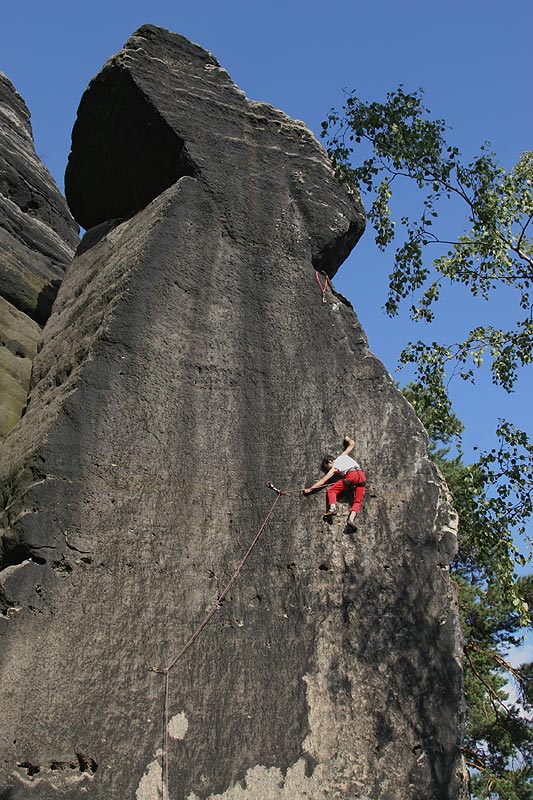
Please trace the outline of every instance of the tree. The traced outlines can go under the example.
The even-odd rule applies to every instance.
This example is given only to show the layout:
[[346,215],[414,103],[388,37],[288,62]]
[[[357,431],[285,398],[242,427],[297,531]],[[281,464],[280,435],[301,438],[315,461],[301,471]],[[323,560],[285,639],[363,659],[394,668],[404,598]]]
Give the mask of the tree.
[[[464,641],[464,665],[467,712],[463,751],[470,770],[473,797],[486,800],[533,800],[533,703],[531,680],[533,673],[533,663],[525,664],[518,669],[513,668],[507,661],[508,650],[522,643],[525,629],[531,626],[531,615],[525,616],[522,607],[513,601],[527,602],[533,593],[533,576],[515,580],[514,593],[502,591],[507,579],[507,563],[499,549],[491,550],[485,546],[484,536],[493,537],[494,516],[487,514],[486,496],[490,487],[485,482],[486,476],[478,465],[465,465],[461,456],[450,457],[448,445],[453,436],[442,429],[426,388],[416,384],[410,384],[402,390],[426,426],[430,439],[430,453],[446,479],[459,519],[459,551],[452,565],[452,575],[458,589],[460,618]],[[508,685],[512,681],[517,688],[518,701],[510,701]],[[462,429],[461,422],[454,416],[454,430]]]
[[[464,165],[458,148],[447,143],[445,121],[429,118],[421,90],[409,94],[401,87],[387,95],[386,103],[365,103],[354,94],[348,95],[340,112],[332,111],[321,128],[338,179],[369,196],[368,218],[373,225],[377,247],[385,251],[397,238],[397,226],[392,216],[391,200],[395,186],[404,178],[420,191],[420,212],[417,217],[402,216],[399,223],[404,235],[396,248],[385,309],[390,316],[396,315],[407,298],[412,320],[433,322],[444,284],[465,287],[473,296],[487,300],[503,290],[514,298],[518,322],[505,329],[493,325],[489,309],[486,324],[473,327],[457,342],[409,342],[400,354],[400,365],[413,364],[415,379],[432,411],[430,424],[443,436],[454,436],[460,445],[461,430],[448,397],[448,381],[455,376],[474,383],[476,369],[487,361],[493,382],[509,392],[514,389],[521,368],[533,362],[533,299],[531,295],[533,276],[533,152],[524,153],[511,171],[503,170],[486,144],[472,161]],[[526,433],[507,421],[499,420],[496,431],[498,446],[480,455],[477,465],[469,467],[470,490],[477,503],[484,506],[483,522],[475,545],[487,560],[498,558],[500,587],[525,615],[527,608],[515,591],[514,566],[525,562],[525,554],[516,547],[513,533],[530,541],[526,527],[533,510],[533,446]],[[454,200],[462,210],[467,229],[456,236],[443,232]]]
[[[532,301],[530,293],[533,276],[533,241],[528,233],[533,217],[533,152],[525,152],[510,173],[498,165],[494,156],[484,144],[479,155],[466,166],[461,163],[459,149],[448,145],[444,137],[446,126],[443,120],[427,120],[421,91],[407,95],[401,87],[388,94],[386,103],[364,103],[354,95],[349,96],[340,114],[333,111],[322,125],[328,152],[340,179],[367,192],[372,198],[368,216],[375,229],[377,247],[384,249],[395,239],[395,223],[391,218],[390,200],[395,181],[405,176],[423,192],[420,218],[401,217],[401,223],[405,230],[405,241],[397,248],[386,307],[389,314],[396,314],[403,299],[420,290],[423,294],[409,307],[413,318],[432,321],[443,280],[464,284],[472,294],[486,299],[495,288],[503,286],[513,289],[523,318],[509,331],[496,330],[490,325],[474,329],[464,341],[446,350],[426,346],[416,350],[417,359],[430,357],[433,371],[451,360],[458,362],[462,377],[472,378],[472,366],[480,366],[485,352],[489,352],[494,381],[511,390],[516,380],[518,366],[532,363],[533,339]],[[452,239],[435,232],[440,200],[453,198],[462,203],[471,227],[469,231]],[[423,249],[440,244],[450,249],[435,258],[431,270],[423,261]],[[363,141],[370,143],[371,153],[357,166],[353,166],[354,147]]]

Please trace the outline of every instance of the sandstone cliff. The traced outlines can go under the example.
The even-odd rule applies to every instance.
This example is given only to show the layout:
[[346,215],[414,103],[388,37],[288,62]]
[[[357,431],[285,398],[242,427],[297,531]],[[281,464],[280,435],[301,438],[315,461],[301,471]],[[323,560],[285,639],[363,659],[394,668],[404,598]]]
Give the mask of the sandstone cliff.
[[191,800],[298,800],[302,799],[451,800],[460,792],[461,666],[456,604],[447,569],[455,548],[454,520],[442,480],[428,459],[425,431],[368,344],[352,306],[330,287],[322,300],[314,269],[333,275],[364,229],[361,203],[336,184],[325,154],[306,127],[267,105],[247,100],[212,55],[174,34],[144,25],[92,81],[80,104],[66,180],[68,202],[78,222],[90,229],[63,281],[36,360],[27,413],[5,440],[1,454],[4,525],[0,762],[0,798],[160,799],[165,778],[163,717],[164,680],[149,667],[169,664],[229,579],[274,500],[264,483],[293,488],[316,479],[322,452],[338,449],[346,432],[357,440],[356,454],[368,473],[368,489],[356,534],[346,534],[343,512],[330,527],[322,519],[324,496],[282,495],[263,536],[221,608],[173,672],[169,687],[169,796]]
[[35,153],[29,112],[24,102],[6,76],[0,72],[0,440],[17,422],[26,403],[32,359],[35,353],[42,326],[48,317],[67,263],[71,260],[78,242],[78,227],[70,215],[65,202],[50,174]]

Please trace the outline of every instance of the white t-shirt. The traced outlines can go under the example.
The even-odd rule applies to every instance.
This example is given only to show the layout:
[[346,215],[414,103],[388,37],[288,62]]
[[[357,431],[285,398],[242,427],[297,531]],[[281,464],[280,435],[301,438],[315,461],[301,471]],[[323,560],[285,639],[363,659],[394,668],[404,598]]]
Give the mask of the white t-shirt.
[[344,454],[337,457],[333,462],[332,467],[340,471],[342,475],[345,475],[348,471],[356,469],[358,470],[361,469],[360,465],[354,459],[347,455]]

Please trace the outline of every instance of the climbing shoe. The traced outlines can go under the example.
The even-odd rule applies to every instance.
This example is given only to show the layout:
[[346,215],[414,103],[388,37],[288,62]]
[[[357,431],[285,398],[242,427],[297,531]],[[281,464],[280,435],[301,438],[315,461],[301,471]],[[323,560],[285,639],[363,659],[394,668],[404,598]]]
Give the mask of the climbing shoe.
[[349,515],[347,522],[347,526],[351,529],[353,530],[357,530],[356,519],[356,514],[352,511]]
[[337,515],[337,508],[335,504],[331,504],[329,508],[324,515],[324,519]]

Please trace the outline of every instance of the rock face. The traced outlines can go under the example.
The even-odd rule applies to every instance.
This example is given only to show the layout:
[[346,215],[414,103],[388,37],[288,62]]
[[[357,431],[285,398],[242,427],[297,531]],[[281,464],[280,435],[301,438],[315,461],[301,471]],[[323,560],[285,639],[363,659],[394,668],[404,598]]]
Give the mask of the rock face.
[[[363,208],[336,184],[324,152],[306,128],[271,107],[247,100],[211,55],[177,35],[144,25],[92,81],[80,104],[66,180],[68,202],[81,225],[91,226],[63,282],[37,358],[27,413],[5,440],[0,460],[5,502],[2,583],[2,707],[0,798],[26,798],[160,799],[167,770],[171,797],[192,800],[315,800],[326,798],[389,800],[450,800],[460,795],[461,666],[456,604],[447,569],[455,547],[454,518],[442,479],[428,459],[425,431],[369,346],[351,305],[330,287],[323,304],[314,269],[333,275],[363,230]],[[282,494],[256,548],[217,613],[168,676],[168,744],[163,729],[165,677],[149,668],[169,666],[226,584],[277,497],[264,484],[294,488],[316,479],[322,453],[340,447],[344,433],[353,434],[369,484],[357,533],[346,534],[343,513],[330,526],[323,521],[324,495]]]
[[78,242],[78,227],[70,215],[65,201],[50,175],[35,153],[29,112],[24,102],[6,76],[0,73],[0,440],[19,419],[26,402],[31,365],[42,326],[48,317],[66,266],[71,259]]

